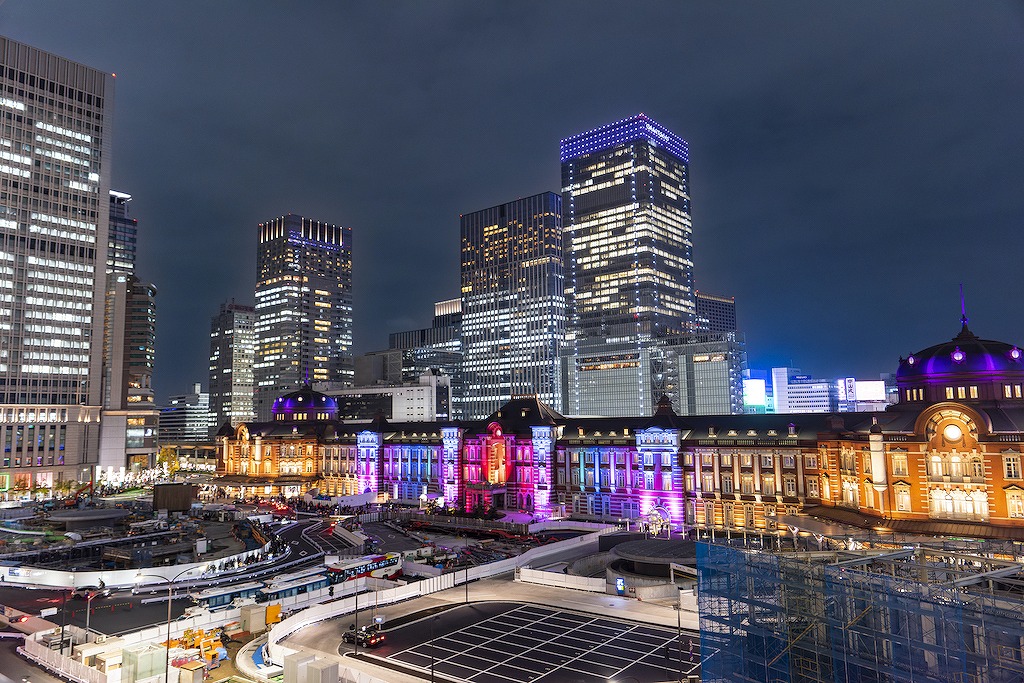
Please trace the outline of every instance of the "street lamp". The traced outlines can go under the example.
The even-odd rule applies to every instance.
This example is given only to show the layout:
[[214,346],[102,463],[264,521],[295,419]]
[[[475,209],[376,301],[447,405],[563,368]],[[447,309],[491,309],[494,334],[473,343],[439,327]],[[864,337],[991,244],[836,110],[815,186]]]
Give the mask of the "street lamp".
[[430,676],[431,683],[435,683],[435,678],[434,671],[435,667],[434,630],[435,622],[439,619],[439,615],[432,615],[430,618],[430,649],[431,653]]
[[183,576],[197,569],[204,574],[208,569],[210,565],[205,565],[198,567],[190,567],[183,570],[170,579],[166,579],[164,576],[156,574],[145,574],[141,572],[136,574],[136,578],[140,579],[146,576],[156,577],[166,581],[168,593],[167,598],[167,638],[165,650],[165,674],[164,683],[169,683],[169,656],[171,644],[171,633],[173,586],[174,582]]

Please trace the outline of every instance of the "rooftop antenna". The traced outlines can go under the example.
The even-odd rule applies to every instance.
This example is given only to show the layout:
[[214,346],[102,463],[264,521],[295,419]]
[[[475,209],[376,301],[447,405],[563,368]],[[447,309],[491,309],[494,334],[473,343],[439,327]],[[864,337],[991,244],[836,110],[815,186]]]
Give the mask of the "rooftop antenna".
[[963,283],[961,282],[959,286],[960,290],[961,312],[962,310],[961,321],[962,325],[966,328],[969,319],[966,314],[965,300],[964,298]]

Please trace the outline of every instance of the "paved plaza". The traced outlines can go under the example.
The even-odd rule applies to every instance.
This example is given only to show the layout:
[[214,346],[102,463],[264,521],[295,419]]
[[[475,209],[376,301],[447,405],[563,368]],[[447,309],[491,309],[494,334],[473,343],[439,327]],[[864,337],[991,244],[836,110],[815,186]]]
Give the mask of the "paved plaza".
[[433,670],[446,679],[477,682],[512,683],[606,683],[610,681],[674,681],[699,671],[699,641],[684,633],[679,640],[675,629],[539,605],[507,602],[494,602],[461,606],[388,630],[388,644],[374,654],[391,661],[412,666],[424,671]]

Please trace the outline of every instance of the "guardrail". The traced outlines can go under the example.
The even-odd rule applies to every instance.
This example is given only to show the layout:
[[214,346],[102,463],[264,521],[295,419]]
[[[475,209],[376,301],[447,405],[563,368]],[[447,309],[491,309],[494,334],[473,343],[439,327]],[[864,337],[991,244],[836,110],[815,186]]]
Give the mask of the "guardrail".
[[[158,575],[162,571],[170,575],[202,569],[213,563],[220,565],[233,565],[232,569],[216,573],[218,577],[230,576],[242,564],[247,573],[269,562],[280,562],[282,555],[256,559],[269,553],[270,543],[259,548],[227,557],[209,561],[175,565],[171,568],[157,567],[144,570],[140,578],[138,569],[118,570],[94,570],[73,572],[38,568],[30,566],[0,567],[0,576],[8,586],[68,588],[103,584],[108,587],[144,586],[166,584],[166,578]],[[175,582],[179,585],[188,585],[188,582]]]
[[[376,590],[373,598],[375,605],[387,605],[449,589],[473,581],[515,571],[532,562],[576,546],[592,542],[599,536],[615,531],[613,526],[560,522],[545,522],[546,530],[590,528],[593,533],[531,549],[519,556],[481,566],[462,569],[407,585]],[[283,663],[284,656],[295,651],[279,642],[305,626],[355,612],[357,605],[367,606],[359,591],[395,585],[389,581],[363,578],[334,586],[334,594],[327,588],[273,602],[282,606],[282,611],[299,610],[271,628],[267,636],[268,659],[276,663]],[[127,646],[149,642],[163,642],[181,637],[185,630],[220,626],[241,619],[241,611],[238,607],[212,612],[202,612],[172,621],[169,629],[166,624],[155,625],[142,630],[117,634]],[[20,652],[37,663],[77,683],[118,683],[121,677],[119,669],[110,677],[28,637]],[[339,671],[341,683],[388,683],[360,671],[341,666]],[[319,601],[331,598],[336,598],[325,604]],[[338,600],[338,592],[345,594]],[[79,578],[87,573],[77,573]]]
[[[601,527],[586,535],[534,548],[516,557],[476,567],[464,569],[397,588],[377,592],[375,596],[376,605],[387,605],[445,590],[473,581],[511,572],[534,561],[576,546],[592,542],[602,535],[616,531],[615,527],[604,525],[593,525]],[[267,650],[270,660],[276,663],[283,663],[284,657],[295,650],[281,644],[284,638],[309,625],[350,613],[355,611],[356,597],[310,607],[285,619],[272,628],[268,636]],[[580,528],[579,524],[567,524],[556,528]]]

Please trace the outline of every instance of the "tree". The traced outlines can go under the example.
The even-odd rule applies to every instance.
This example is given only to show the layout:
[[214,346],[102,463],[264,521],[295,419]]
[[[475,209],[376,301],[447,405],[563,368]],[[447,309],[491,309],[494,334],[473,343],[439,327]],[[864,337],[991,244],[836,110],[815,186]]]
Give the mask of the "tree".
[[157,467],[162,466],[172,478],[179,468],[179,461],[177,452],[175,448],[168,446],[161,448],[157,455]]

